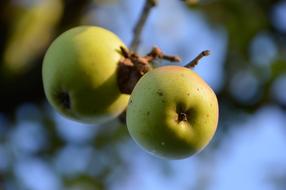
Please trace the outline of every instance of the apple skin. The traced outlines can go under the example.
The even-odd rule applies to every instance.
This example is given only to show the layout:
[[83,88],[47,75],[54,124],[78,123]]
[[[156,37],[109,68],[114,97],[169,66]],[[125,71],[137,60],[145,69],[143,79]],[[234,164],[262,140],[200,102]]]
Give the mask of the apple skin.
[[42,72],[44,90],[47,98],[51,105],[61,114],[71,119],[84,123],[102,123],[117,116],[127,107],[129,95],[124,95],[120,93],[117,83],[117,69],[118,63],[121,58],[120,50],[120,46],[126,47],[116,35],[109,31],[99,27],[91,26],[80,26],[71,29],[60,35],[51,45],[46,52],[43,63]]
[[150,153],[163,158],[172,159],[182,159],[190,156],[202,150],[211,140],[216,130],[218,122],[218,103],[216,95],[210,87],[192,70],[184,67],[176,66],[162,66],[151,71],[144,75],[137,83],[131,95],[127,111],[127,126],[130,134],[137,144]]

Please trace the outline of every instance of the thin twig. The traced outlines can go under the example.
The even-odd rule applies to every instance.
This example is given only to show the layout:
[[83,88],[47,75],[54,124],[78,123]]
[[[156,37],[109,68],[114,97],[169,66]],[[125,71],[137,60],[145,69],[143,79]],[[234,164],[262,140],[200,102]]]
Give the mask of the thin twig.
[[181,60],[181,58],[179,56],[167,55],[163,53],[161,49],[157,47],[153,47],[150,53],[148,53],[145,57],[149,62],[152,61],[157,58],[166,60],[172,62],[180,62]]
[[139,46],[140,42],[140,38],[145,24],[150,13],[152,8],[157,5],[157,1],[159,0],[146,0],[144,7],[139,18],[137,23],[136,24],[133,33],[134,31],[134,35],[131,43],[130,48],[132,51],[136,52]]
[[186,65],[185,66],[185,67],[190,68],[194,68],[199,62],[203,57],[210,55],[210,51],[208,50],[204,50],[206,51],[203,51],[196,57],[190,62]]

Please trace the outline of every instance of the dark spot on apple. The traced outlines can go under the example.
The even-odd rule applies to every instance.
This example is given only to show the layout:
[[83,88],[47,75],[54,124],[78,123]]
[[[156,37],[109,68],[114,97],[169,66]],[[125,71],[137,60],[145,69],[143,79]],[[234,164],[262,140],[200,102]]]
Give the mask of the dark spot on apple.
[[181,113],[178,113],[178,122],[185,121],[187,121],[187,114],[183,112],[179,112]]
[[160,90],[158,90],[157,93],[159,96],[163,96],[163,92]]
[[161,100],[162,103],[166,103],[166,101],[165,100]]
[[68,93],[64,91],[63,91],[59,93],[57,97],[60,103],[63,107],[65,109],[71,109],[71,104],[70,97]]
[[208,119],[209,115],[209,114],[207,114],[206,116]]
[[149,110],[146,114],[149,115],[150,115],[150,114]]
[[187,93],[187,96],[190,96],[190,93]]
[[199,87],[198,89],[197,87],[197,91],[200,91]]

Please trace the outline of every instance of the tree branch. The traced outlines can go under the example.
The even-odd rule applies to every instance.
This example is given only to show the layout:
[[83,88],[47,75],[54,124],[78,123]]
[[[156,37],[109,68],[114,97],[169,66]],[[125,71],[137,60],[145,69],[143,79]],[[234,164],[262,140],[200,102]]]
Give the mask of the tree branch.
[[210,55],[210,51],[209,50],[205,50],[203,51],[190,62],[186,65],[185,66],[185,67],[190,68],[194,68],[199,62],[203,57]]
[[157,5],[157,1],[159,0],[146,0],[146,1],[140,16],[135,26],[133,31],[134,35],[130,45],[130,49],[135,52],[136,52],[139,46],[140,42],[140,38],[145,24],[150,13],[152,8]]

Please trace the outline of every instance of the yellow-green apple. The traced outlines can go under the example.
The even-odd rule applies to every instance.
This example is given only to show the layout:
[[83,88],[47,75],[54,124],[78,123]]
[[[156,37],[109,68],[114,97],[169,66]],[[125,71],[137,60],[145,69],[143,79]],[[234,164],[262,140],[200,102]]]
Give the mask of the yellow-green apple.
[[203,149],[209,142],[212,138],[216,130],[218,121],[218,102],[215,94],[205,81],[192,70],[181,66],[162,66],[149,72],[142,77],[136,85],[131,95],[127,111],[127,124],[128,130],[131,136],[141,147],[157,156],[172,159],[181,159],[192,155]]
[[121,46],[125,47],[122,41],[113,33],[103,28],[92,26],[79,26],[66,31],[55,40],[48,49],[44,58],[42,72],[44,90],[48,100],[53,107],[64,116],[85,123],[101,123],[109,119],[114,118],[122,112],[127,107],[129,96],[120,93],[117,83],[117,67],[118,63],[121,58],[120,49]]
[[34,66],[32,65],[38,57],[42,54],[44,49],[48,44],[56,28],[58,23],[61,19],[62,13],[63,13],[64,3],[58,0],[50,0],[48,1],[30,1],[28,7],[26,3],[8,3],[9,5],[6,10],[12,10],[10,11],[6,11],[9,17],[6,17],[11,20],[9,20],[10,26],[5,49],[3,53],[3,64],[1,63],[0,67],[3,67],[3,71],[5,71],[5,74],[13,80],[13,77],[24,74],[30,70]]

